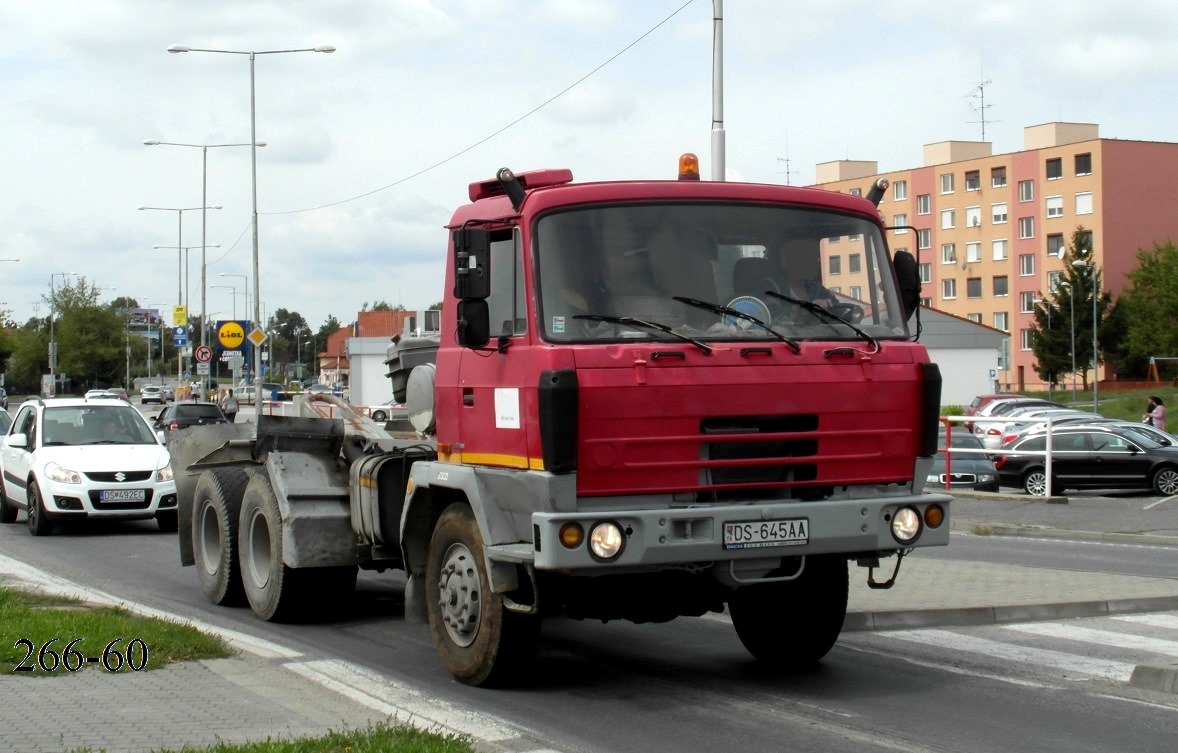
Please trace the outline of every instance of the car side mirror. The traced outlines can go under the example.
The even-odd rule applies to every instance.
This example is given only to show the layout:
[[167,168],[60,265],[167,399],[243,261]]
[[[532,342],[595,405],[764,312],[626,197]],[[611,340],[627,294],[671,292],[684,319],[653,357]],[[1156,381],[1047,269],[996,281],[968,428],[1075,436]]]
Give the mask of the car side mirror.
[[4,438],[3,442],[7,446],[18,448],[27,448],[28,444],[28,439],[26,434],[22,433],[17,433]]
[[160,444],[166,445],[166,436],[165,432],[161,429],[156,429],[155,435]]

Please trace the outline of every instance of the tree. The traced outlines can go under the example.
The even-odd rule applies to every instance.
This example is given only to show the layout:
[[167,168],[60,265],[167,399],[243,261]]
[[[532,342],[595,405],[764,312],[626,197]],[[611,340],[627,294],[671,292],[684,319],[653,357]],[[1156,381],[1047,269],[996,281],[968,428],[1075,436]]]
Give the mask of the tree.
[[1151,249],[1139,249],[1137,255],[1138,266],[1127,274],[1128,282],[1118,300],[1123,345],[1118,354],[1127,364],[1136,365],[1135,373],[1143,373],[1150,356],[1171,357],[1178,356],[1178,334],[1173,323],[1178,320],[1178,251],[1171,240],[1163,244],[1155,243]]
[[[1105,321],[1111,302],[1111,295],[1102,289],[1100,269],[1093,267],[1092,232],[1079,225],[1073,233],[1070,246],[1063,248],[1064,270],[1050,279],[1052,300],[1045,300],[1036,308],[1032,349],[1036,358],[1036,373],[1050,383],[1071,370],[1073,349],[1076,367],[1082,377],[1084,389],[1088,389],[1088,376],[1093,354],[1091,339],[1094,289],[1102,290],[1097,301],[1098,347],[1104,350],[1120,338]],[[1084,262],[1084,266],[1075,266],[1078,261]]]

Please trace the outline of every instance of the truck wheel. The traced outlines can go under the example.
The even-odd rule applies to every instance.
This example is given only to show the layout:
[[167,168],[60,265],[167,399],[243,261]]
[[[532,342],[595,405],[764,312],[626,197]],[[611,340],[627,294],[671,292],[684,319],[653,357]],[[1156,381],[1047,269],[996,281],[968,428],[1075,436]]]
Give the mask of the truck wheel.
[[247,483],[242,499],[238,526],[239,558],[243,589],[251,608],[259,618],[269,621],[284,621],[301,617],[304,607],[299,571],[283,565],[282,521],[279,507],[269,480],[264,474],[255,474]]
[[32,536],[42,536],[49,535],[53,529],[53,523],[46,515],[38,484],[34,481],[29,483],[27,491],[27,525]]
[[824,657],[833,646],[841,631],[847,608],[848,590],[847,562],[841,556],[807,556],[803,573],[794,580],[748,586],[737,589],[729,600],[729,609],[734,627],[742,643],[753,656],[780,669],[794,671],[812,666]]
[[483,554],[483,543],[477,522],[470,508],[464,504],[452,504],[443,512],[434,529],[429,546],[425,576],[425,597],[429,624],[435,645],[446,667],[454,677],[463,683],[476,686],[505,684],[533,658],[539,634],[539,617],[505,610],[502,595],[491,591]]
[[0,479],[0,524],[10,524],[15,522],[17,517],[17,508],[8,502],[5,491],[4,485],[2,479]]
[[238,526],[242,498],[250,476],[241,468],[224,468],[206,471],[199,477],[194,491],[192,531],[193,553],[202,591],[211,603],[218,605],[240,605],[245,603],[238,558]]

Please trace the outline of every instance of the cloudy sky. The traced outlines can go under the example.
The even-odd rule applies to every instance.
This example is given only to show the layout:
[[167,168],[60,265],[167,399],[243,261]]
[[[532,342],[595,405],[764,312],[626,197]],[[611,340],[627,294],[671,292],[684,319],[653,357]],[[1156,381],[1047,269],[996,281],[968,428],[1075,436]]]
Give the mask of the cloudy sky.
[[[193,144],[232,144],[250,141],[249,63],[246,55],[165,52],[170,45],[237,51],[287,50],[333,44],[337,52],[259,55],[256,64],[258,173],[261,298],[267,311],[296,309],[314,329],[332,314],[346,324],[367,301],[422,308],[442,298],[444,226],[472,181],[490,178],[498,168],[569,167],[578,180],[673,178],[679,153],[695,151],[710,174],[712,0],[73,0],[0,0],[0,178],[0,258],[21,260],[0,263],[0,309],[19,322],[48,312],[42,298],[63,271],[82,275],[108,299],[126,295],[145,305],[173,306],[180,286],[177,251],[152,246],[198,246],[190,255],[187,295],[192,314],[200,312],[200,211],[138,211],[138,207],[201,207],[201,148],[142,145],[146,139]],[[840,159],[876,160],[882,172],[918,166],[927,142],[981,139],[978,83],[985,86],[986,137],[996,154],[1021,150],[1024,126],[1059,120],[1099,124],[1102,138],[1178,141],[1174,66],[1178,17],[1171,0],[1014,2],[938,0],[728,0],[724,4],[725,121],[729,180],[802,184],[814,181],[814,164]],[[252,268],[249,148],[208,149],[208,203],[224,207],[208,214],[208,315],[245,318],[244,278]]]

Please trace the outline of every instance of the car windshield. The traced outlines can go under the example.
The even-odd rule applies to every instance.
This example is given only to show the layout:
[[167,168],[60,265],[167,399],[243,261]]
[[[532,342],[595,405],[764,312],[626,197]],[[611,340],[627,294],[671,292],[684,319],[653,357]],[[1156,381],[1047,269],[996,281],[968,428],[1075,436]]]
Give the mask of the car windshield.
[[[554,212],[538,220],[534,253],[538,261],[539,313],[545,338],[563,341],[676,340],[866,340],[908,336],[881,232],[871,221],[856,215],[781,206],[690,203],[594,207]],[[510,239],[491,249],[491,273],[510,274]],[[492,332],[512,334],[511,312],[491,311]]]
[[[952,448],[958,449],[982,450],[984,447],[980,440],[974,435],[963,429],[952,432]],[[938,450],[944,451],[946,445],[946,433],[940,433],[938,440]]]
[[224,415],[218,406],[210,404],[177,405],[175,416],[179,418],[223,418]]
[[156,444],[156,438],[135,409],[129,406],[88,404],[84,406],[55,406],[45,408],[42,419],[42,443],[46,446],[111,444]]

